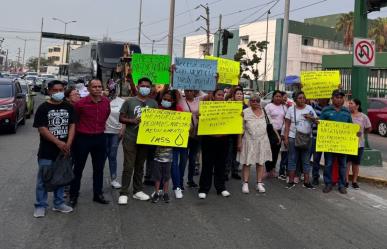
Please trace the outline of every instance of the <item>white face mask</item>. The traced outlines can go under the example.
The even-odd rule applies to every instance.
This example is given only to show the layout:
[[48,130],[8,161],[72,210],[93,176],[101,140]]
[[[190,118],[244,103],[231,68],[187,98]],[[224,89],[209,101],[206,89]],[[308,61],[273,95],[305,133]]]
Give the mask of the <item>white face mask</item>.
[[145,87],[141,87],[139,88],[139,92],[143,97],[144,95],[144,97],[149,95],[150,94],[150,90],[152,89]]
[[52,93],[51,97],[54,101],[58,101],[58,102],[63,100],[64,98],[64,92],[58,92],[53,94]]
[[166,108],[170,108],[172,106],[172,102],[164,100],[163,99],[161,103],[162,107]]

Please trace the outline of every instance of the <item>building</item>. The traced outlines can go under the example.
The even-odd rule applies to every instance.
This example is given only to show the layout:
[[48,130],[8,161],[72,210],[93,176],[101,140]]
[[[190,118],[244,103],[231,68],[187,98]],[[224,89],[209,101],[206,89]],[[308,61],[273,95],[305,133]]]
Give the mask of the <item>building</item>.
[[[313,23],[313,18],[309,18],[307,23],[291,21],[289,23],[288,57],[287,70],[286,75],[299,75],[302,70],[320,70],[322,67],[322,56],[327,55],[344,54],[348,53],[348,48],[345,48],[343,42],[343,34],[338,32],[333,28],[327,26],[320,26]],[[262,61],[258,64],[258,68],[260,76],[258,80],[275,81],[279,81],[281,64],[280,64],[282,41],[283,19],[274,19],[276,20],[263,21],[240,25],[238,29],[231,31],[235,37],[229,40],[228,49],[228,54],[220,56],[226,58],[233,59],[239,48],[245,49],[247,53],[247,57],[251,58],[252,53],[247,47],[248,43],[252,41],[266,41],[266,27],[268,24],[267,34],[268,48],[266,62],[266,78],[264,74],[265,70],[265,52],[261,54]],[[187,36],[185,40],[183,55],[190,58],[203,58],[202,52],[206,42],[206,35]],[[211,54],[216,55],[218,48],[218,35],[211,36],[210,42]]]
[[[64,51],[62,51],[63,47],[63,45],[56,45],[49,47],[48,48],[47,59],[49,60],[50,64],[54,65],[67,64],[68,60],[68,53],[69,49],[75,49],[85,44],[85,42],[82,42],[72,41],[66,43]],[[62,55],[63,55],[65,59],[63,62],[62,59]]]

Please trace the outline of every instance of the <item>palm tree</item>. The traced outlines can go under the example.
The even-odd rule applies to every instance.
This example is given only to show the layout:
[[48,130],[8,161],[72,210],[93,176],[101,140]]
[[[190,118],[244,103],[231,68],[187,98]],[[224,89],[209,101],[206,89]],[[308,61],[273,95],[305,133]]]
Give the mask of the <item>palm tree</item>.
[[383,52],[383,51],[387,44],[387,18],[380,18],[380,17],[375,20],[372,21],[370,26],[369,33],[369,37],[373,39],[375,39],[376,45],[377,48],[379,52]]
[[353,43],[353,35],[354,17],[354,13],[352,12],[350,12],[346,14],[342,14],[336,23],[336,31],[341,32],[343,32],[344,36],[344,45],[350,49]]

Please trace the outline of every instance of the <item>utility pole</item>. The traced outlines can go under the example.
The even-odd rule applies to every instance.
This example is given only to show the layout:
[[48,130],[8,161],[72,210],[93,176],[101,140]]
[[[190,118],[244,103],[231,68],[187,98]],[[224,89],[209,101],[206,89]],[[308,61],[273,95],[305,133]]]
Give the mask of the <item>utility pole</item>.
[[268,46],[267,48],[268,36],[268,32],[269,20],[269,16],[271,13],[270,8],[267,12],[266,27],[266,39],[265,37],[266,45],[265,53],[264,68],[264,81],[266,85],[267,77],[267,52]]
[[285,11],[283,27],[283,32],[281,53],[280,72],[279,81],[276,87],[276,89],[284,88],[284,82],[286,75],[287,68],[288,42],[288,38],[289,20],[290,4],[290,0],[285,0]]
[[21,50],[22,49],[18,48],[17,59],[17,67],[21,66],[20,65],[20,59],[21,55],[20,57]]
[[208,4],[205,6],[201,4],[195,8],[196,9],[198,9],[200,7],[204,8],[206,13],[206,17],[205,17],[201,15],[200,16],[197,20],[200,20],[198,19],[203,18],[206,22],[206,28],[202,27],[199,27],[206,31],[207,40],[206,45],[206,49],[205,53],[206,55],[210,55],[210,20],[210,14]]
[[220,55],[220,42],[221,38],[222,26],[221,27],[222,21],[222,14],[220,14],[219,17],[219,22],[218,33],[218,37],[217,52],[217,57],[221,56]]
[[40,73],[41,57],[42,41],[43,24],[44,19],[43,18],[42,16],[41,27],[40,37],[39,44],[39,50],[38,59],[37,68],[36,70],[38,74]]
[[8,71],[8,54],[9,52],[7,48],[6,53],[5,66],[5,70]]
[[154,53],[154,48],[155,40],[152,40],[152,56]]
[[175,7],[175,0],[170,0],[170,11],[169,24],[168,41],[168,54],[171,58],[172,60],[173,50],[173,45],[174,27]]
[[138,38],[138,45],[140,46],[141,39],[141,35],[142,19],[142,0],[140,0],[140,4],[139,15],[139,23]]
[[[65,26],[64,31],[64,35],[66,35],[67,27],[68,24],[77,22],[76,20],[70,21],[67,22],[62,20],[58,18],[52,18],[53,20],[58,21],[64,24]],[[62,64],[65,64],[66,62],[66,60],[64,60],[64,52],[65,48],[66,44],[65,46],[66,39],[63,40],[62,53],[62,57],[61,55],[62,59]],[[66,55],[67,57],[67,54]]]
[[23,52],[22,65],[24,69],[25,66],[25,58],[26,48],[26,44],[28,40],[29,39],[25,39],[18,36],[16,36],[16,38],[24,41],[24,47]]

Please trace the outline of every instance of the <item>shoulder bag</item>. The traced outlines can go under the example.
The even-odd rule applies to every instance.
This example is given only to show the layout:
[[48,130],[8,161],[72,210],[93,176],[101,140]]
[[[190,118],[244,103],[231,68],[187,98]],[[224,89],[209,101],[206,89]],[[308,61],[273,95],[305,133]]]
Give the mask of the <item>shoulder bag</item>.
[[305,133],[303,133],[297,130],[296,112],[296,106],[294,106],[294,120],[296,132],[295,137],[295,147],[301,149],[305,149],[303,150],[309,149],[311,142],[311,134]]
[[278,145],[280,142],[279,138],[276,133],[272,124],[271,124],[266,112],[264,108],[262,108],[263,111],[265,116],[266,124],[266,129],[267,133],[270,143],[271,146]]

